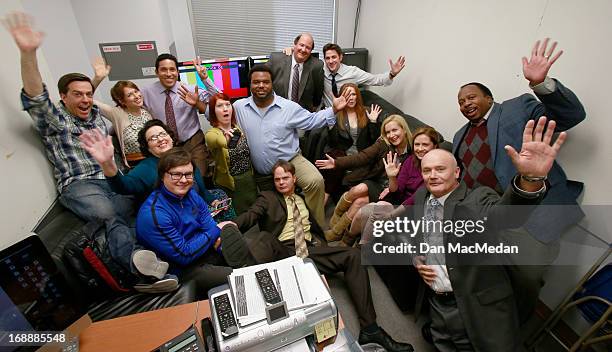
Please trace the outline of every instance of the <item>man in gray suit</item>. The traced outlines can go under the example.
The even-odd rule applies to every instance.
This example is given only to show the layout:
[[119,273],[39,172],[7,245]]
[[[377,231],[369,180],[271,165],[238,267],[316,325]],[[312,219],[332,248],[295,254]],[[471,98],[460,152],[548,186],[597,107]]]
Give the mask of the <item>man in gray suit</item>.
[[306,109],[312,112],[316,111],[321,104],[323,93],[323,62],[317,58],[312,56],[311,53],[314,47],[314,40],[309,33],[302,33],[297,36],[294,41],[294,47],[290,56],[280,52],[276,53],[272,53],[268,64],[270,67],[274,78],[273,85],[274,92],[281,97],[294,101]]
[[[411,218],[444,222],[444,230],[427,230],[415,237],[423,243],[444,245],[448,252],[442,254],[422,253],[413,260],[417,270],[432,292],[429,299],[432,319],[431,330],[436,348],[440,351],[518,351],[520,344],[516,333],[519,327],[518,310],[513,296],[514,291],[501,254],[492,255],[493,265],[482,264],[482,256],[473,257],[455,252],[451,253],[449,244],[484,243],[499,245],[493,229],[519,227],[548,191],[544,181],[552,168],[556,156],[566,137],[563,131],[551,146],[555,125],[555,121],[550,121],[545,133],[546,117],[541,117],[537,124],[531,119],[525,126],[520,153],[510,146],[504,147],[517,172],[501,198],[492,188],[480,187],[470,191],[464,182],[458,182],[460,170],[452,154],[442,149],[434,150],[426,154],[421,163],[425,187],[416,193]],[[465,218],[486,219],[486,232],[462,234],[457,231],[447,232],[447,221],[465,225]],[[525,250],[524,246],[518,246],[518,251]]]
[[[453,141],[453,151],[462,169],[462,179],[470,190],[479,186],[487,186],[501,193],[507,188],[516,172],[511,160],[503,151],[505,144],[518,148],[522,140],[522,127],[527,121],[536,119],[544,115],[556,122],[559,131],[566,131],[584,120],[586,116],[584,108],[574,93],[557,80],[548,77],[549,69],[564,51],[555,52],[556,41],[547,49],[549,38],[542,42],[536,41],[529,59],[523,57],[523,75],[539,100],[529,93],[500,103],[494,102],[493,95],[487,87],[477,82],[465,84],[458,93],[458,101],[461,113],[469,120],[455,135]],[[548,266],[557,257],[559,237],[568,227],[578,222],[583,216],[576,200],[584,188],[582,183],[568,180],[561,166],[554,162],[547,182],[552,186],[541,204],[555,206],[539,207],[520,230],[505,231],[506,240],[524,244],[530,243],[531,253],[524,253],[523,260],[510,269],[518,303],[521,308],[521,322],[526,321],[534,311],[543,282],[543,276]]]

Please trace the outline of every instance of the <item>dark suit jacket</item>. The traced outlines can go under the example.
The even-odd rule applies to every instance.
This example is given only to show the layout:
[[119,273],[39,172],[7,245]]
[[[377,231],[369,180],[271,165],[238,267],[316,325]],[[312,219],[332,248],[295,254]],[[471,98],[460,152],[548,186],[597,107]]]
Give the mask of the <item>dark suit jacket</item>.
[[[299,98],[298,103],[304,108],[310,111],[314,111],[321,103],[323,94],[323,84],[324,80],[323,73],[323,62],[316,57],[310,56],[310,58],[304,62],[303,67],[298,95]],[[271,54],[270,60],[267,63],[271,69],[273,74],[273,88],[275,93],[280,96],[287,99],[292,99],[288,95],[289,83],[292,67],[291,68],[292,57],[281,53],[276,52]]]
[[[504,351],[513,352],[518,350],[519,339],[515,337],[520,326],[511,283],[504,265],[466,265],[460,255],[446,253],[446,263],[450,279],[456,299],[458,308],[462,317],[470,340],[476,351]],[[494,190],[487,187],[479,187],[470,192],[465,184],[461,183],[444,202],[444,220],[451,219],[480,218],[487,217],[487,230],[517,227],[527,220],[530,213],[541,200],[541,198],[533,199],[524,198],[517,194],[509,187],[501,198]],[[424,214],[424,204],[430,195],[424,187],[415,193],[415,206],[410,209],[414,219],[421,219]],[[444,233],[444,243],[455,242],[459,238],[451,233]],[[504,205],[521,205],[520,210],[517,206],[510,209]],[[491,231],[487,231],[486,236],[488,242]],[[422,240],[422,235],[417,235],[416,239]]]
[[[518,151],[521,146],[524,127],[528,120],[537,119],[543,115],[557,122],[556,131],[566,131],[584,120],[586,116],[584,108],[574,93],[556,80],[556,90],[550,94],[539,96],[540,101],[536,100],[531,94],[524,94],[518,97],[500,103],[494,103],[487,122],[488,140],[491,149],[492,161],[498,181],[503,189],[507,188],[512,178],[517,172],[510,159],[504,149],[504,145],[511,145]],[[542,203],[567,205],[563,207],[540,207],[533,213],[532,218],[525,225],[531,234],[539,240],[546,243],[556,240],[567,226],[577,223],[584,215],[578,206],[576,200],[582,191],[584,184],[574,181],[569,181],[560,165],[555,161],[548,177],[550,189]],[[455,135],[453,139],[453,153],[458,158],[459,147],[469,127],[467,122]]]
[[[237,217],[234,221],[243,233],[258,223],[260,230],[270,233],[274,238],[278,238],[282,231],[287,221],[287,206],[283,196],[279,193],[275,191],[261,191],[249,210]],[[323,236],[323,232],[312,216],[312,213],[309,209],[309,218],[311,225],[310,231],[314,240]]]

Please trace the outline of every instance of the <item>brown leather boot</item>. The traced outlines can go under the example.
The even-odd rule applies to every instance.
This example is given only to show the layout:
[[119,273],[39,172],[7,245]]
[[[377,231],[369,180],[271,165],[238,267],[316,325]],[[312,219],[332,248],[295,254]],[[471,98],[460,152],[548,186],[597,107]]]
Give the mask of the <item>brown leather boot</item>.
[[334,214],[332,216],[330,220],[330,228],[333,228],[335,224],[339,221],[343,214],[349,209],[353,202],[349,202],[345,197],[346,196],[348,192],[345,192],[341,197],[336,206],[334,210]]
[[328,230],[324,232],[325,238],[329,242],[337,241],[343,238],[344,233],[350,225],[352,221],[345,212],[333,226]]
[[345,231],[345,232],[339,245],[339,246],[348,247],[352,247],[357,239],[359,234],[351,234],[350,231]]

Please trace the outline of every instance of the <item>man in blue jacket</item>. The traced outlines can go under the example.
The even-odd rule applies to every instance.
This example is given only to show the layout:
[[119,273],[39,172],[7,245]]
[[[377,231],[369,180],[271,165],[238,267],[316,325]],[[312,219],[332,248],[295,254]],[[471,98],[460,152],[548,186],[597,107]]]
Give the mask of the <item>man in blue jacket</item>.
[[[586,116],[584,108],[574,93],[555,79],[548,77],[548,71],[563,52],[555,53],[556,41],[548,48],[548,38],[542,42],[536,41],[529,59],[523,57],[523,75],[538,98],[528,93],[501,103],[494,102],[492,91],[480,83],[474,82],[463,85],[458,94],[458,101],[461,113],[469,120],[455,135],[453,141],[453,151],[462,169],[462,179],[470,190],[485,185],[499,192],[507,188],[517,171],[510,158],[504,151],[504,146],[508,145],[519,148],[523,139],[523,129],[528,120],[536,120],[544,115],[555,121],[558,131],[566,131],[584,120]],[[582,183],[568,180],[560,165],[555,161],[546,179],[550,190],[522,229],[505,232],[507,242],[521,243],[521,248],[531,248],[533,252],[525,253],[524,260],[510,269],[522,321],[526,320],[533,311],[543,284],[542,278],[548,264],[552,263],[558,252],[558,241],[563,231],[580,220],[584,216],[576,201],[583,188]]]
[[[206,292],[211,288],[224,284],[233,267],[254,264],[248,248],[236,226],[228,221],[216,224],[209,211],[207,204],[193,187],[195,173],[191,155],[182,148],[175,148],[162,155],[158,164],[158,187],[150,194],[141,207],[137,217],[136,228],[137,238],[140,243],[156,252],[159,256],[170,263],[170,270],[180,275],[182,280],[195,279],[200,292]],[[223,242],[223,251],[220,249]]]

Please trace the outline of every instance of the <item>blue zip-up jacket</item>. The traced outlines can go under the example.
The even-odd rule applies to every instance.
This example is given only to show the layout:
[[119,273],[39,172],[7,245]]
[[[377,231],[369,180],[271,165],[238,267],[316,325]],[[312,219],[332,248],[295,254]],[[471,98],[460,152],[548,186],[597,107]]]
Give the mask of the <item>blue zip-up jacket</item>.
[[186,266],[204,254],[214,243],[220,235],[220,230],[210,213],[207,204],[193,188],[181,199],[162,186],[151,193],[142,205],[137,216],[136,227],[137,238],[140,243],[150,248],[166,261],[179,266]]

